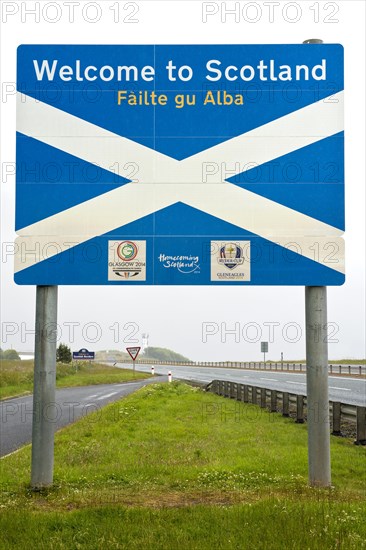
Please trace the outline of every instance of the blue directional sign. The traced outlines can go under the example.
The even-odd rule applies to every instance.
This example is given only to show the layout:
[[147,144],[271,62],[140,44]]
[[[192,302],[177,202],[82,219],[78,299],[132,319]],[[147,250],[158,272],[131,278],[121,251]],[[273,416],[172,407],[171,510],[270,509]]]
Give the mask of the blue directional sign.
[[344,280],[343,50],[341,45],[303,44],[299,45],[100,46],[26,45],[18,49],[16,249],[15,281],[20,284],[167,285],[173,284],[226,285],[340,285]]
[[91,352],[84,348],[83,348],[78,351],[74,352],[73,351],[72,358],[73,356],[73,360],[94,360],[95,358],[95,352]]

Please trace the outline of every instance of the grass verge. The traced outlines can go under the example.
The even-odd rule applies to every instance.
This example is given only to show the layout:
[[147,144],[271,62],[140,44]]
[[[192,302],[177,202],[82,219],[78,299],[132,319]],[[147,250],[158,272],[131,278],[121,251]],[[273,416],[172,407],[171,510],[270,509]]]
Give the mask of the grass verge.
[[307,488],[307,440],[306,425],[300,425],[252,405],[235,402],[179,383],[151,385],[64,429],[56,435],[55,456],[55,487],[35,494],[28,488],[30,455],[29,446],[1,461],[2,484],[0,528],[2,548],[73,548],[224,549],[355,549],[366,548],[366,525],[364,519],[366,511],[366,448],[354,446],[350,440],[332,438],[332,466],[334,487],[325,491]]
[[[150,377],[150,375],[131,370],[120,369],[116,367],[95,363],[91,363],[82,361],[72,364],[67,364],[57,363],[56,370],[56,384],[57,388],[98,384],[119,383],[129,381],[133,379],[139,380]],[[33,390],[33,384],[34,360],[20,360],[18,361],[2,361],[0,369],[0,399],[31,393]]]

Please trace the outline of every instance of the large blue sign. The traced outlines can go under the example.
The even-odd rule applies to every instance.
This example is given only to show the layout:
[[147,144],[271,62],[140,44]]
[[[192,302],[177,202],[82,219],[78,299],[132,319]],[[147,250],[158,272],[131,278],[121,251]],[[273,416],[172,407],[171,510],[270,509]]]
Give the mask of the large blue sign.
[[18,49],[16,252],[15,279],[18,284],[56,285],[61,284],[129,285],[154,284],[337,285],[344,283],[344,249],[343,48],[339,45],[305,44],[297,45],[82,46],[26,45]]

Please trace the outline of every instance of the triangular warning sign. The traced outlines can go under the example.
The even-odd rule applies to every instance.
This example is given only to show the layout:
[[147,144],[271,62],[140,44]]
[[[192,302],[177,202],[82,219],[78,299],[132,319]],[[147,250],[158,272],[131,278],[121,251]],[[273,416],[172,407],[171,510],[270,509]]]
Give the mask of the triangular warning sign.
[[128,347],[130,348],[126,348],[126,350],[129,354],[132,359],[135,360],[137,357],[140,351],[141,347]]

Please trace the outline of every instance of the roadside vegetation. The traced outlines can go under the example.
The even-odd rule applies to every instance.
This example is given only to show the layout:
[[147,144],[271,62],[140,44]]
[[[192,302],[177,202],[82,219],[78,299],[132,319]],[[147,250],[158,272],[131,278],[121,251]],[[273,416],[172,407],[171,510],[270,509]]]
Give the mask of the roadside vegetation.
[[[133,372],[133,370],[122,369],[97,363],[80,361],[66,364],[57,362],[56,367],[56,388],[66,387],[126,382],[135,379],[142,379],[150,377],[147,373]],[[14,396],[25,395],[33,391],[33,384],[34,360],[12,360],[10,361],[2,361],[0,371],[0,399]]]
[[3,350],[0,347],[0,360],[8,360],[6,361],[20,360],[20,358],[17,351],[13,349]]
[[340,360],[331,360],[328,362],[336,365],[336,364],[355,365],[362,365],[366,364],[366,359],[342,359]]
[[[342,360],[334,359],[329,359],[328,363],[334,365],[362,365],[366,364],[366,359],[340,359]],[[284,364],[301,364],[306,365],[306,359],[298,360],[299,359],[295,360],[285,358],[283,361]],[[281,363],[281,360],[275,360],[269,359],[265,361],[267,362],[265,363],[271,363],[269,362],[276,363]]]
[[72,362],[72,355],[71,348],[65,344],[61,343],[60,343],[56,351],[56,361],[62,363],[66,364]]
[[55,452],[55,483],[53,488],[36,493],[29,490],[30,445],[1,460],[2,482],[0,501],[0,546],[5,549],[18,548],[40,549],[107,548],[162,550],[178,549],[273,550],[285,549],[357,550],[366,548],[366,449],[345,438],[331,438],[333,488],[316,489],[307,487],[307,427],[253,405],[236,402],[177,382],[169,384],[152,384],[56,433]]

